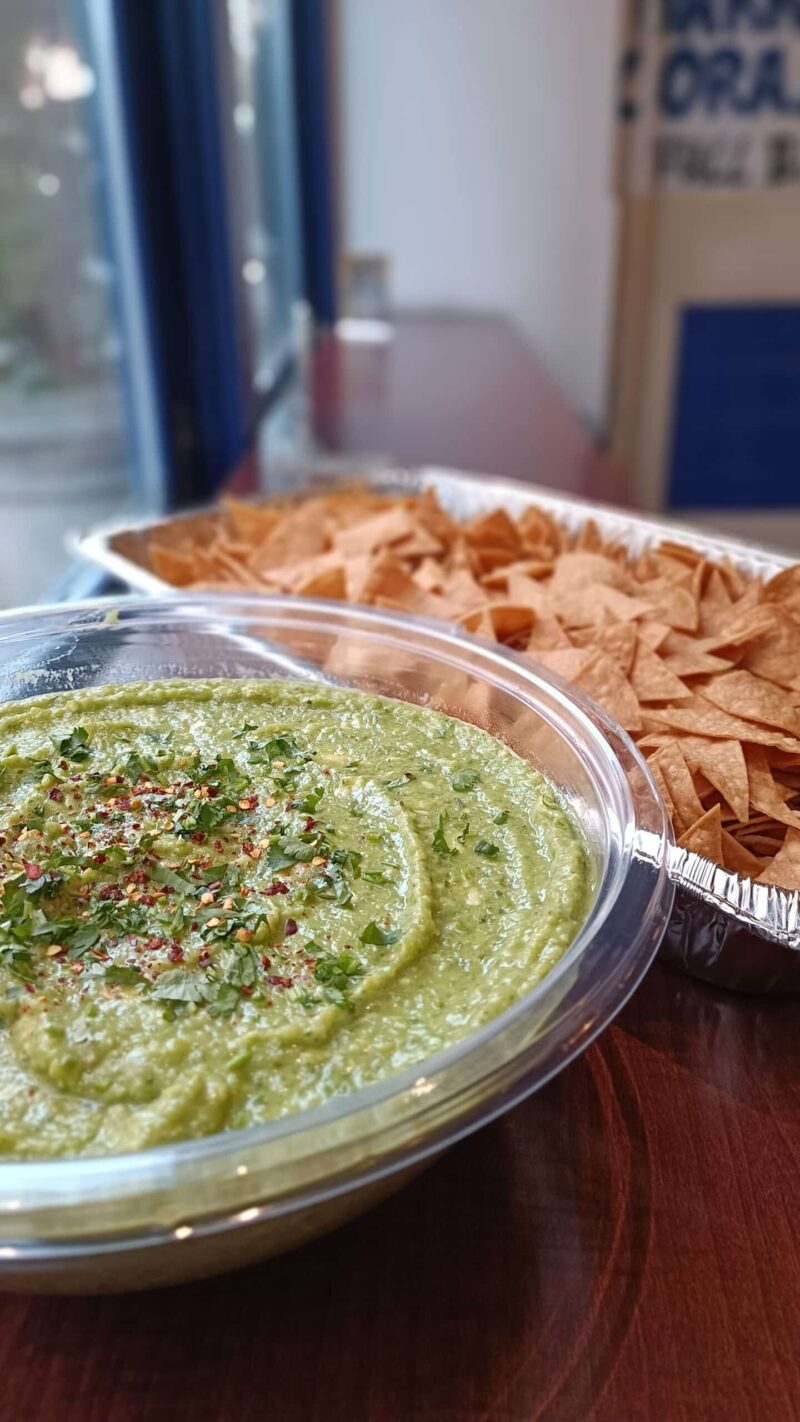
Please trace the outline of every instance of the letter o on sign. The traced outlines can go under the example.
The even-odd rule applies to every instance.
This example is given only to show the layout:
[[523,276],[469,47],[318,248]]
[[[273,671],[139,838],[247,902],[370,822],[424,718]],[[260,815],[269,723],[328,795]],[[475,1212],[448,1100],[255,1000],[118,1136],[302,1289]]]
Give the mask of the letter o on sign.
[[703,79],[701,61],[691,49],[681,48],[674,51],[665,63],[661,75],[659,89],[659,104],[662,113],[671,118],[682,118],[692,109],[702,91]]

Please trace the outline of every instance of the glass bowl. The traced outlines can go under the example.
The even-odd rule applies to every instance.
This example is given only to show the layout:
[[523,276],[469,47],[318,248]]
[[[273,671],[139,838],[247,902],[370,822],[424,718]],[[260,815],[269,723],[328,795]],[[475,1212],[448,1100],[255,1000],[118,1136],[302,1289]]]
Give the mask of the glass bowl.
[[305,599],[208,596],[165,600],[100,602],[16,612],[0,618],[0,701],[96,685],[168,677],[275,677],[333,681],[448,711],[497,735],[550,776],[586,837],[597,887],[587,921],[566,954],[533,990],[502,1015],[455,1046],[390,1079],[303,1112],[258,1126],[124,1155],[0,1164],[0,1288],[71,1293],[143,1288],[226,1270],[289,1248],[351,1217],[405,1181],[444,1148],[540,1087],[589,1044],[620,1008],[649,966],[665,928],[674,895],[666,874],[668,823],[645,764],[626,735],[588,698],[520,658],[433,621]]

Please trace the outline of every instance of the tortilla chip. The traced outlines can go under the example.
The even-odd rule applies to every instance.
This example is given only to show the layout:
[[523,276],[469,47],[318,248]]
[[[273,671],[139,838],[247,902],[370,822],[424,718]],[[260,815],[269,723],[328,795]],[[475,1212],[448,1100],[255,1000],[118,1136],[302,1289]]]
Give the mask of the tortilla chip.
[[659,656],[640,641],[635,653],[631,674],[631,684],[640,702],[668,702],[684,699],[691,699],[692,694],[665,664]]
[[497,639],[503,641],[510,641],[530,632],[536,620],[536,614],[531,607],[510,603],[491,603],[489,610],[490,615]]
[[246,544],[252,544],[260,541],[269,536],[281,521],[284,516],[280,508],[267,504],[259,505],[228,496],[221,501],[229,525],[234,535]]
[[651,771],[656,765],[668,787],[670,798],[675,809],[676,827],[678,831],[684,832],[703,818],[704,810],[696,791],[687,763],[679,746],[673,744],[659,750],[649,760]]
[[298,583],[295,589],[297,595],[335,600],[344,600],[346,596],[346,577],[344,564],[341,562],[324,570],[311,573],[306,580]]
[[623,728],[633,733],[641,729],[641,707],[634,692],[613,658],[604,653],[595,653],[575,680],[616,719]]
[[800,831],[789,829],[783,845],[770,864],[759,875],[758,882],[775,885],[788,890],[800,890]]
[[619,567],[610,559],[603,555],[585,552],[563,553],[555,565],[549,588],[555,602],[564,597],[604,583],[613,586],[619,585],[623,580]]
[[181,587],[190,586],[196,577],[196,559],[194,553],[186,553],[152,542],[149,546],[149,555],[152,571],[159,577],[173,586]]
[[690,770],[700,772],[713,785],[730,807],[737,820],[742,822],[747,819],[749,808],[749,785],[747,765],[741,743],[737,740],[711,740],[700,737],[685,737],[679,743]]
[[526,650],[535,657],[543,650],[550,650],[567,649],[574,645],[555,617],[539,614],[532,629]]
[[696,696],[693,703],[664,709],[658,708],[648,708],[645,729],[653,729],[657,731],[666,726],[674,731],[726,740],[736,739],[750,743],[771,746],[788,751],[800,751],[800,740],[789,737],[730,715],[705,699],[702,693]]
[[531,654],[534,661],[567,680],[576,681],[595,654],[579,648],[569,648],[546,650],[538,650]]
[[759,610],[769,615],[770,622],[757,637],[749,642],[745,649],[741,665],[753,674],[784,687],[796,690],[800,685],[800,623],[780,605],[773,605]]
[[800,736],[800,715],[790,694],[745,670],[737,670],[711,680],[704,690],[706,699],[730,714],[747,721],[752,721],[788,732],[795,737]]
[[724,829],[721,833],[721,838],[724,867],[728,870],[745,876],[758,877],[764,868],[764,860],[752,852]]
[[744,751],[747,766],[750,804],[757,810],[774,821],[800,830],[800,815],[787,807],[785,794],[774,780],[766,750],[760,746],[747,746]]
[[496,508],[491,512],[473,519],[466,527],[464,531],[467,542],[475,548],[483,549],[488,548],[503,549],[514,554],[515,557],[520,557],[523,551],[523,542],[518,528],[504,509]]
[[721,863],[723,858],[722,849],[722,831],[720,807],[715,805],[693,824],[678,840],[678,847],[691,851],[717,863]]

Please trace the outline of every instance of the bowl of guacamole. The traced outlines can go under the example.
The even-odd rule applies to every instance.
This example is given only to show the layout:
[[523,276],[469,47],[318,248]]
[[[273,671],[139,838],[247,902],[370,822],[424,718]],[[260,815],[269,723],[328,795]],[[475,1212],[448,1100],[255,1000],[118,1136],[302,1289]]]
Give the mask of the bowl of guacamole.
[[0,1200],[5,1286],[72,1290],[141,1287],[219,1270],[290,1247],[368,1206],[461,1135],[536,1087],[589,1041],[624,1001],[656,950],[669,908],[663,812],[642,762],[626,737],[597,708],[509,655],[435,623],[307,600],[218,598],[63,608],[10,615],[0,622]]

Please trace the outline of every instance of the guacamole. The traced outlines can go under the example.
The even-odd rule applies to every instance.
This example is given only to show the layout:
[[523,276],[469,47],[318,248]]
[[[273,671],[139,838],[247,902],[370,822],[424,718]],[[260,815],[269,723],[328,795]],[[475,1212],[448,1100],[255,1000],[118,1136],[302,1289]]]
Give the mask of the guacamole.
[[323,685],[263,680],[176,680],[93,688],[0,707],[0,1154],[20,1158],[123,1151],[245,1126],[307,1108],[398,1072],[465,1037],[522,996],[563,954],[586,915],[591,889],[585,845],[546,779],[487,732],[426,708]]

